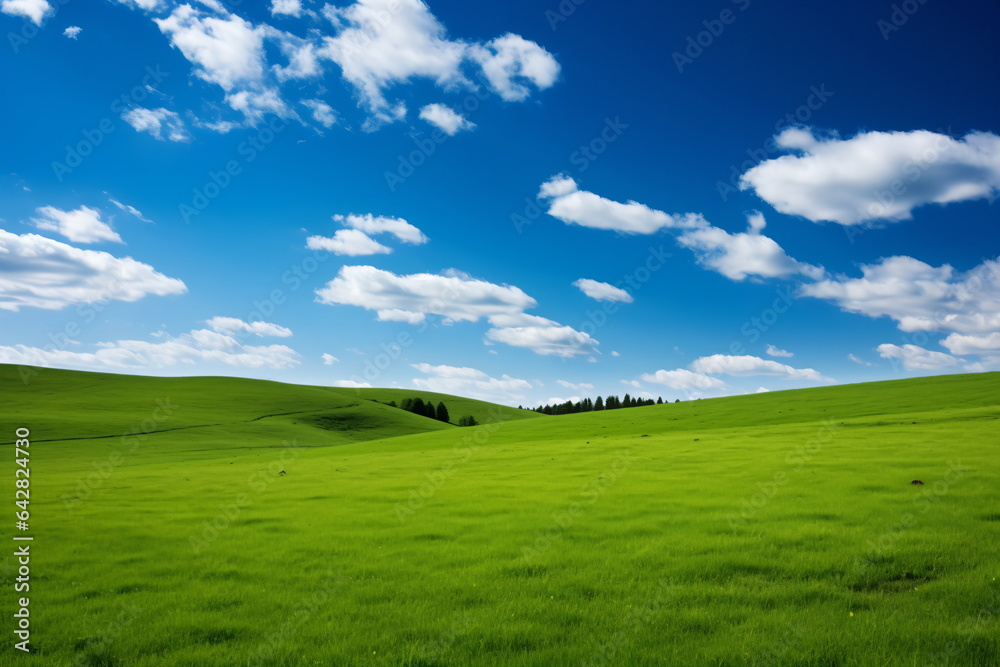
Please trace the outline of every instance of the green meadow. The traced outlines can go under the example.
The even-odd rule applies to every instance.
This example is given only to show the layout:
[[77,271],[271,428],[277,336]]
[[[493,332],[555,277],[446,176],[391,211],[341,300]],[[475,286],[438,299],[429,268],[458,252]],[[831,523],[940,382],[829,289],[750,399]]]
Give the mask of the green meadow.
[[[151,378],[0,366],[0,439],[7,453],[8,536],[14,536],[14,430],[30,428],[30,595],[13,592],[18,566],[11,547],[2,562],[5,586],[3,664],[76,665],[538,665],[998,665],[1000,653],[1000,373],[957,375],[798,390],[554,417],[429,392],[311,387],[232,378]],[[453,421],[472,414],[482,425],[462,429],[384,405],[410,396],[445,401]],[[14,611],[20,595],[30,596],[31,656],[14,649]]]

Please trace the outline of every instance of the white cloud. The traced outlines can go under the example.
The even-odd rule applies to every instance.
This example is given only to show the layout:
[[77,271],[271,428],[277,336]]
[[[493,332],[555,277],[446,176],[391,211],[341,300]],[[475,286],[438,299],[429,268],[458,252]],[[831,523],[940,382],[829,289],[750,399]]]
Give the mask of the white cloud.
[[514,34],[508,34],[482,45],[473,46],[469,55],[478,63],[494,90],[506,101],[524,101],[532,93],[525,83],[529,82],[540,90],[548,89],[557,81],[560,71],[560,65],[550,53],[536,43]]
[[604,282],[600,282],[590,279],[582,278],[571,284],[579,289],[587,296],[598,301],[602,301],[632,303],[634,299],[627,291]]
[[322,76],[323,70],[315,43],[264,24],[261,28],[265,37],[276,42],[282,55],[288,61],[288,65],[272,65],[271,69],[274,73],[278,81],[283,83],[292,80],[301,80],[318,78]]
[[18,311],[22,306],[46,309],[59,309],[72,304],[89,304],[111,299],[132,302],[149,295],[170,295],[186,293],[187,289],[183,282],[156,272],[152,267],[130,258],[117,258],[105,252],[81,249],[34,234],[16,235],[0,229],[0,309]]
[[246,346],[231,337],[207,330],[195,330],[176,337],[161,335],[161,342],[122,340],[97,344],[95,352],[76,352],[52,349],[47,350],[22,345],[12,346],[0,346],[0,363],[22,364],[52,367],[75,367],[103,369],[140,368],[161,368],[182,365],[198,365],[208,363],[219,363],[235,367],[286,369],[299,364],[298,353],[284,345],[258,346]]
[[336,277],[317,292],[320,303],[352,305],[376,311],[402,310],[407,312],[439,315],[450,320],[474,322],[482,318],[492,318],[501,314],[520,315],[526,309],[535,307],[538,302],[516,287],[456,276],[446,276],[423,273],[402,276],[370,266],[343,266]]
[[63,35],[71,39],[75,40],[79,37],[77,36],[82,32],[82,28],[78,26],[71,26],[64,29]]
[[623,380],[619,381],[623,384],[636,388],[641,388],[641,382],[634,380]]
[[428,274],[399,275],[369,266],[344,266],[330,283],[316,291],[318,301],[330,305],[352,305],[375,311],[380,321],[422,323],[428,315],[439,315],[446,325],[455,322],[474,322],[486,318],[494,328],[487,330],[486,340],[529,349],[541,355],[568,357],[595,351],[598,342],[586,334],[542,317],[524,314],[524,310],[536,307],[537,302],[517,287],[495,284],[473,278],[459,271],[451,270],[442,275]]
[[611,354],[612,357],[619,357],[621,356],[619,352],[615,351],[612,351]]
[[372,386],[370,383],[354,381],[355,380],[339,380],[333,382],[332,385],[333,386],[344,388],[371,388]]
[[272,0],[270,8],[272,15],[285,15],[295,17],[299,17],[303,10],[301,0]]
[[[280,93],[268,79],[264,40],[268,35],[276,38],[282,46],[286,46],[285,34],[265,26],[256,27],[239,16],[223,11],[211,16],[186,3],[175,8],[167,18],[153,20],[161,31],[194,67],[194,74],[206,82],[220,86],[226,94],[226,101],[233,108],[242,112],[249,121],[256,122],[266,113],[272,113],[283,117],[294,116],[281,98]],[[293,78],[304,62],[292,62],[286,73]]]
[[770,344],[768,344],[767,347],[766,352],[769,356],[776,357],[789,358],[794,356],[795,354]]
[[802,155],[787,155],[765,161],[742,175],[741,189],[750,188],[782,213],[802,216],[813,221],[831,221],[846,225],[858,224],[871,220],[897,221],[910,219],[915,208],[931,203],[944,204],[961,201],[995,197],[1000,187],[1000,138],[992,133],[972,132],[959,140],[928,131],[861,133],[850,139],[817,138],[811,130],[788,129],[776,137],[777,144],[785,149],[802,151]]
[[852,353],[847,355],[848,359],[855,363],[860,365],[870,367],[874,365],[872,363],[861,359]]
[[953,354],[960,355],[976,355],[1000,353],[1000,332],[994,332],[987,335],[976,336],[953,333],[947,336],[940,344]]
[[475,124],[469,121],[463,116],[452,109],[442,104],[435,103],[424,106],[419,113],[419,117],[429,123],[437,127],[449,136],[453,136],[459,132],[465,130],[470,130],[474,128]]
[[448,39],[445,29],[421,0],[360,0],[344,8],[327,4],[322,12],[341,31],[334,37],[325,37],[320,55],[333,61],[340,66],[344,78],[354,86],[367,109],[384,120],[395,120],[391,104],[385,97],[384,90],[394,84],[408,81],[413,77],[430,78],[443,87],[452,87],[467,82],[459,69],[467,48],[465,44]]
[[205,322],[211,330],[218,333],[232,336],[243,333],[251,334],[261,337],[290,337],[294,334],[290,329],[276,324],[259,321],[248,323],[237,318],[217,316]]
[[333,219],[347,227],[359,230],[372,235],[387,233],[393,235],[402,242],[415,245],[425,244],[429,240],[418,228],[409,223],[405,219],[386,216],[375,216],[371,214],[351,214],[347,215],[334,215]]
[[770,360],[748,355],[733,356],[729,355],[717,354],[696,359],[689,367],[696,372],[701,373],[723,374],[742,377],[757,376],[772,376],[789,378],[822,381],[830,381],[817,371],[809,368],[799,369]]
[[659,370],[652,374],[645,374],[641,376],[642,381],[652,383],[664,385],[678,390],[693,389],[721,389],[727,386],[725,382],[701,373],[693,372],[685,369],[670,370]]
[[56,232],[72,241],[79,243],[89,243],[108,242],[123,243],[121,237],[105,222],[101,218],[101,211],[86,206],[70,211],[66,211],[50,206],[37,208],[37,212],[41,217],[32,219],[33,224],[39,229]]
[[799,262],[787,255],[783,248],[772,239],[760,233],[766,224],[763,216],[756,212],[748,216],[748,232],[731,234],[717,227],[709,226],[685,232],[677,238],[678,243],[694,251],[699,263],[735,281],[741,281],[751,275],[767,278],[801,275],[818,280],[824,276],[823,268]]
[[0,5],[0,12],[12,16],[22,17],[32,22],[37,26],[40,26],[44,18],[53,11],[52,5],[46,0],[4,0]]
[[322,356],[323,365],[332,365],[341,361],[336,357],[328,353],[323,353]]
[[757,389],[755,393],[768,393],[771,391],[765,387],[762,386]]
[[337,124],[337,119],[336,114],[330,105],[321,100],[315,99],[307,99],[300,102],[312,111],[313,118],[325,128],[330,128]]
[[548,214],[568,224],[576,224],[586,227],[616,231],[626,234],[651,234],[666,228],[698,228],[707,224],[702,216],[690,213],[679,216],[674,216],[633,201],[624,204],[606,199],[590,192],[580,190],[573,179],[564,175],[557,175],[541,185],[539,199],[550,199]]
[[154,222],[144,217],[141,211],[132,206],[123,203],[112,197],[108,197],[110,202],[120,209],[129,213],[138,219],[145,222],[151,223]]
[[333,237],[312,236],[307,239],[307,248],[315,250],[327,250],[337,255],[356,256],[391,253],[392,249],[379,243],[364,233],[355,229],[343,229],[336,232]]
[[561,326],[554,322],[548,321],[552,324],[539,326],[515,326],[490,329],[486,335],[488,340],[502,343],[516,347],[527,348],[540,355],[567,358],[594,352],[599,343],[587,333],[577,331],[569,326]]
[[949,264],[936,268],[910,257],[898,256],[883,259],[877,264],[861,266],[863,278],[849,279],[845,277],[804,285],[800,290],[803,295],[832,301],[846,311],[873,317],[887,316],[896,321],[899,329],[907,332],[940,330],[962,333],[988,333],[1000,330],[1000,263],[990,259],[964,274],[957,273]]
[[928,350],[915,345],[907,344],[900,346],[889,344],[881,344],[876,349],[882,358],[901,360],[903,367],[908,370],[934,370],[956,366],[963,361],[947,354]]
[[145,11],[156,11],[162,8],[165,0],[114,0],[119,4],[125,5],[131,7],[136,7]]
[[595,388],[593,384],[587,383],[573,383],[562,380],[556,380],[557,384],[577,392],[591,391]]
[[[482,371],[473,368],[442,365],[435,366],[425,363],[411,365],[426,376],[413,379],[413,386],[430,391],[449,394],[490,401],[510,402],[524,398],[526,392],[532,389],[532,384],[525,380],[514,378],[505,374],[499,378],[494,378]],[[461,415],[452,415],[456,419]]]
[[152,109],[137,107],[123,113],[122,118],[138,132],[147,132],[158,140],[164,140],[164,129],[168,139],[175,142],[185,142],[190,141],[191,137],[187,130],[183,121],[177,113],[164,108]]

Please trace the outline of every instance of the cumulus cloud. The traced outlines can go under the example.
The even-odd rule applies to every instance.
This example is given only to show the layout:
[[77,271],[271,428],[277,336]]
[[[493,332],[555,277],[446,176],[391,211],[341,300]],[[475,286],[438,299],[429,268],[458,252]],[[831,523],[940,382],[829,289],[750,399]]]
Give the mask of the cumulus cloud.
[[651,374],[643,374],[640,379],[645,382],[664,385],[677,390],[696,389],[720,389],[728,386],[723,381],[704,374],[683,369],[669,371],[659,370]]
[[294,115],[288,108],[274,84],[269,79],[264,43],[265,37],[272,34],[282,41],[279,31],[260,26],[256,27],[239,16],[225,11],[209,14],[185,3],[174,8],[170,15],[162,19],[153,19],[160,30],[194,67],[195,75],[205,81],[219,86],[225,92],[227,104],[242,113],[250,122],[257,122],[266,112],[285,117]]
[[458,276],[446,276],[423,273],[402,276],[370,266],[344,266],[333,280],[316,292],[321,303],[351,305],[377,311],[397,310],[406,312],[438,315],[452,321],[476,322],[481,318],[491,318],[501,314],[520,315],[526,309],[535,307],[537,302],[517,287],[496,284]]
[[272,15],[285,15],[295,17],[299,17],[303,10],[301,0],[272,0],[270,7]]
[[428,314],[444,317],[444,323],[473,322],[485,319],[494,327],[486,332],[486,340],[529,349],[539,354],[569,357],[594,351],[599,343],[588,335],[542,317],[528,315],[523,312],[536,306],[537,302],[518,288],[510,285],[499,285],[470,277],[458,271],[448,271],[444,275],[426,274],[399,275],[369,266],[345,266],[339,271],[338,276],[316,292],[318,301],[330,305],[352,305],[375,311],[379,320],[418,323],[423,322]]
[[350,214],[348,215],[337,215],[333,216],[334,221],[342,223],[346,227],[359,230],[371,235],[390,234],[402,242],[415,245],[425,244],[429,240],[419,229],[404,219],[386,216],[376,216],[372,214]]
[[73,304],[90,304],[107,300],[136,301],[148,295],[172,295],[185,293],[187,289],[183,282],[157,272],[150,266],[129,258],[117,258],[105,252],[81,249],[34,234],[17,235],[0,229],[0,309],[16,311],[23,307],[30,307],[55,310]]
[[590,192],[579,190],[575,180],[565,175],[557,175],[542,185],[538,197],[549,201],[548,214],[568,224],[575,224],[592,228],[617,231],[624,234],[651,234],[666,228],[686,229],[707,226],[702,215],[690,213],[677,216],[653,209],[634,201],[623,203],[612,201]]
[[780,147],[802,153],[768,160],[747,171],[741,178],[741,189],[751,189],[782,213],[802,216],[815,222],[830,221],[848,226],[875,220],[895,221],[911,219],[914,208],[933,203],[940,204],[994,197],[1000,188],[1000,137],[991,133],[973,132],[958,140],[945,135],[922,130],[907,132],[866,132],[849,139],[819,138],[809,129],[791,128],[775,137]]
[[336,232],[333,237],[312,236],[307,239],[307,249],[332,251],[335,255],[358,256],[392,253],[392,249],[376,241],[363,232],[355,229],[343,229]]
[[928,350],[917,345],[907,344],[900,346],[892,344],[881,344],[876,349],[881,357],[901,362],[904,368],[908,370],[934,370],[956,366],[963,361],[947,354]]
[[45,17],[53,11],[53,6],[46,0],[3,0],[0,4],[0,12],[12,16],[24,18],[32,22],[37,26],[41,25]]
[[633,302],[635,298],[625,290],[606,283],[582,278],[571,284],[579,289],[587,296],[598,301],[603,301],[629,303]]
[[355,87],[364,105],[373,113],[384,116],[393,105],[385,98],[384,89],[415,77],[428,78],[444,88],[467,82],[459,69],[467,47],[464,43],[449,40],[444,27],[421,0],[360,0],[346,7],[324,6],[323,14],[340,30],[335,37],[325,37],[321,55],[335,62],[341,69],[343,77]]
[[71,39],[75,40],[79,37],[77,36],[82,32],[82,28],[78,26],[71,26],[64,29],[63,35]]
[[767,223],[761,213],[752,213],[748,219],[749,223],[747,232],[731,234],[717,227],[709,226],[685,232],[677,238],[679,244],[694,251],[698,262],[704,266],[736,281],[741,281],[750,276],[769,278],[801,275],[814,279],[821,279],[825,273],[822,268],[800,262],[790,257],[778,243],[760,233]]
[[803,295],[832,301],[846,311],[875,318],[885,316],[896,321],[899,329],[907,332],[940,330],[967,334],[1000,331],[1000,262],[988,260],[964,274],[957,272],[948,264],[936,268],[908,256],[883,258],[878,264],[861,265],[862,277],[850,279],[843,276],[803,286],[800,291]]
[[499,378],[495,378],[480,370],[472,368],[441,365],[436,366],[425,363],[411,365],[425,376],[411,380],[415,387],[429,391],[462,396],[488,401],[511,402],[524,398],[526,392],[532,389],[532,384],[525,380],[514,378],[505,374]]
[[769,356],[776,357],[789,358],[794,356],[794,354],[786,350],[782,349],[768,343],[767,347],[766,352]]
[[954,355],[969,355],[1000,354],[1000,332],[994,332],[987,335],[967,335],[952,333],[942,341],[941,345],[949,350]]
[[175,112],[163,108],[151,109],[136,107],[124,113],[121,117],[138,132],[147,132],[158,140],[165,140],[164,133],[166,134],[166,139],[176,142],[185,142],[190,141],[191,137],[181,117]]
[[158,341],[121,340],[96,344],[94,352],[81,352],[30,347],[22,345],[0,347],[0,363],[92,369],[162,368],[183,365],[196,365],[216,363],[245,368],[258,368],[287,369],[299,364],[298,353],[284,345],[258,346],[247,346],[226,335],[203,329],[189,332],[176,337],[161,334]]
[[465,130],[470,130],[474,128],[475,124],[469,121],[463,116],[445,105],[436,103],[424,106],[419,113],[419,117],[429,123],[435,126],[449,136],[453,136],[459,132]]
[[503,343],[511,346],[526,348],[540,355],[567,358],[594,352],[599,343],[588,334],[574,329],[568,326],[560,326],[553,322],[549,325],[535,326],[518,326],[494,328],[489,330],[486,335],[488,340]]
[[259,321],[249,323],[237,318],[216,316],[206,322],[211,330],[217,333],[233,336],[239,334],[251,334],[260,337],[290,337],[294,334],[290,329],[276,324]]
[[311,110],[314,120],[326,128],[330,128],[337,124],[337,119],[336,114],[330,105],[321,100],[315,99],[307,99],[300,102],[305,106]]
[[71,211],[66,211],[50,206],[37,208],[38,218],[32,218],[32,222],[37,228],[48,231],[53,231],[76,243],[90,243],[107,242],[124,243],[120,236],[102,219],[100,210],[84,206]]
[[470,55],[480,66],[484,74],[494,90],[506,101],[522,101],[528,98],[532,92],[526,83],[532,83],[539,91],[550,87],[557,81],[561,67],[552,55],[536,43],[514,34],[508,34],[482,45],[473,46]]
[[332,365],[341,361],[336,357],[328,353],[323,353],[321,358],[322,358],[323,365]]
[[739,355],[739,356],[716,354],[696,359],[689,367],[694,371],[700,373],[723,374],[733,376],[747,377],[752,376],[771,376],[820,381],[830,381],[812,368],[799,369],[773,361],[749,355]]

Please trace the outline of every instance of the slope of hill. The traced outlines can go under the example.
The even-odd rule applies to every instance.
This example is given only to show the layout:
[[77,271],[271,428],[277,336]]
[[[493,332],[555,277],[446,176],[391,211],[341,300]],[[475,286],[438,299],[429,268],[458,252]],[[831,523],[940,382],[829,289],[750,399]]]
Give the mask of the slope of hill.
[[[334,390],[251,382],[238,391],[219,379],[191,379],[171,387],[194,408],[177,423],[192,424],[213,415],[222,426],[152,433],[136,441],[109,438],[32,444],[32,624],[38,664],[223,665],[367,664],[372,665],[806,665],[997,664],[1000,657],[1000,374],[979,374],[811,389],[455,428],[437,422],[437,430],[353,443],[330,428],[353,398]],[[118,428],[145,419],[156,393],[152,379],[46,372],[63,385],[25,391],[3,386],[17,413],[4,413],[4,427],[74,435],[59,419],[101,432],[102,403],[121,396],[121,408],[107,413]],[[410,414],[372,403],[358,404],[369,423]],[[317,413],[266,417],[257,400],[293,411],[312,399]],[[2,570],[7,584],[16,576],[17,562],[5,554]],[[325,429],[304,421],[318,414],[330,417]]]

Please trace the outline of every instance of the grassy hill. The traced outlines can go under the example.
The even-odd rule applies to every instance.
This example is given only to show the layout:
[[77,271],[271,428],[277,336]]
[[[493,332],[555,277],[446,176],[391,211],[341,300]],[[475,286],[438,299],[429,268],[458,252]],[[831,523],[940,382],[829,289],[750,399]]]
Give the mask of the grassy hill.
[[[526,418],[460,429],[367,401],[350,391],[221,378],[155,379],[43,370],[26,388],[11,367],[0,367],[4,442],[18,425],[32,429],[32,620],[37,664],[170,665],[871,665],[994,665],[1000,663],[1000,374],[963,375],[791,391],[566,416]],[[149,419],[164,396],[178,406],[149,434],[129,436],[129,429]],[[17,575],[13,557],[2,560],[6,585]],[[392,400],[394,390],[372,390],[364,397]],[[10,645],[0,654],[12,664]]]

